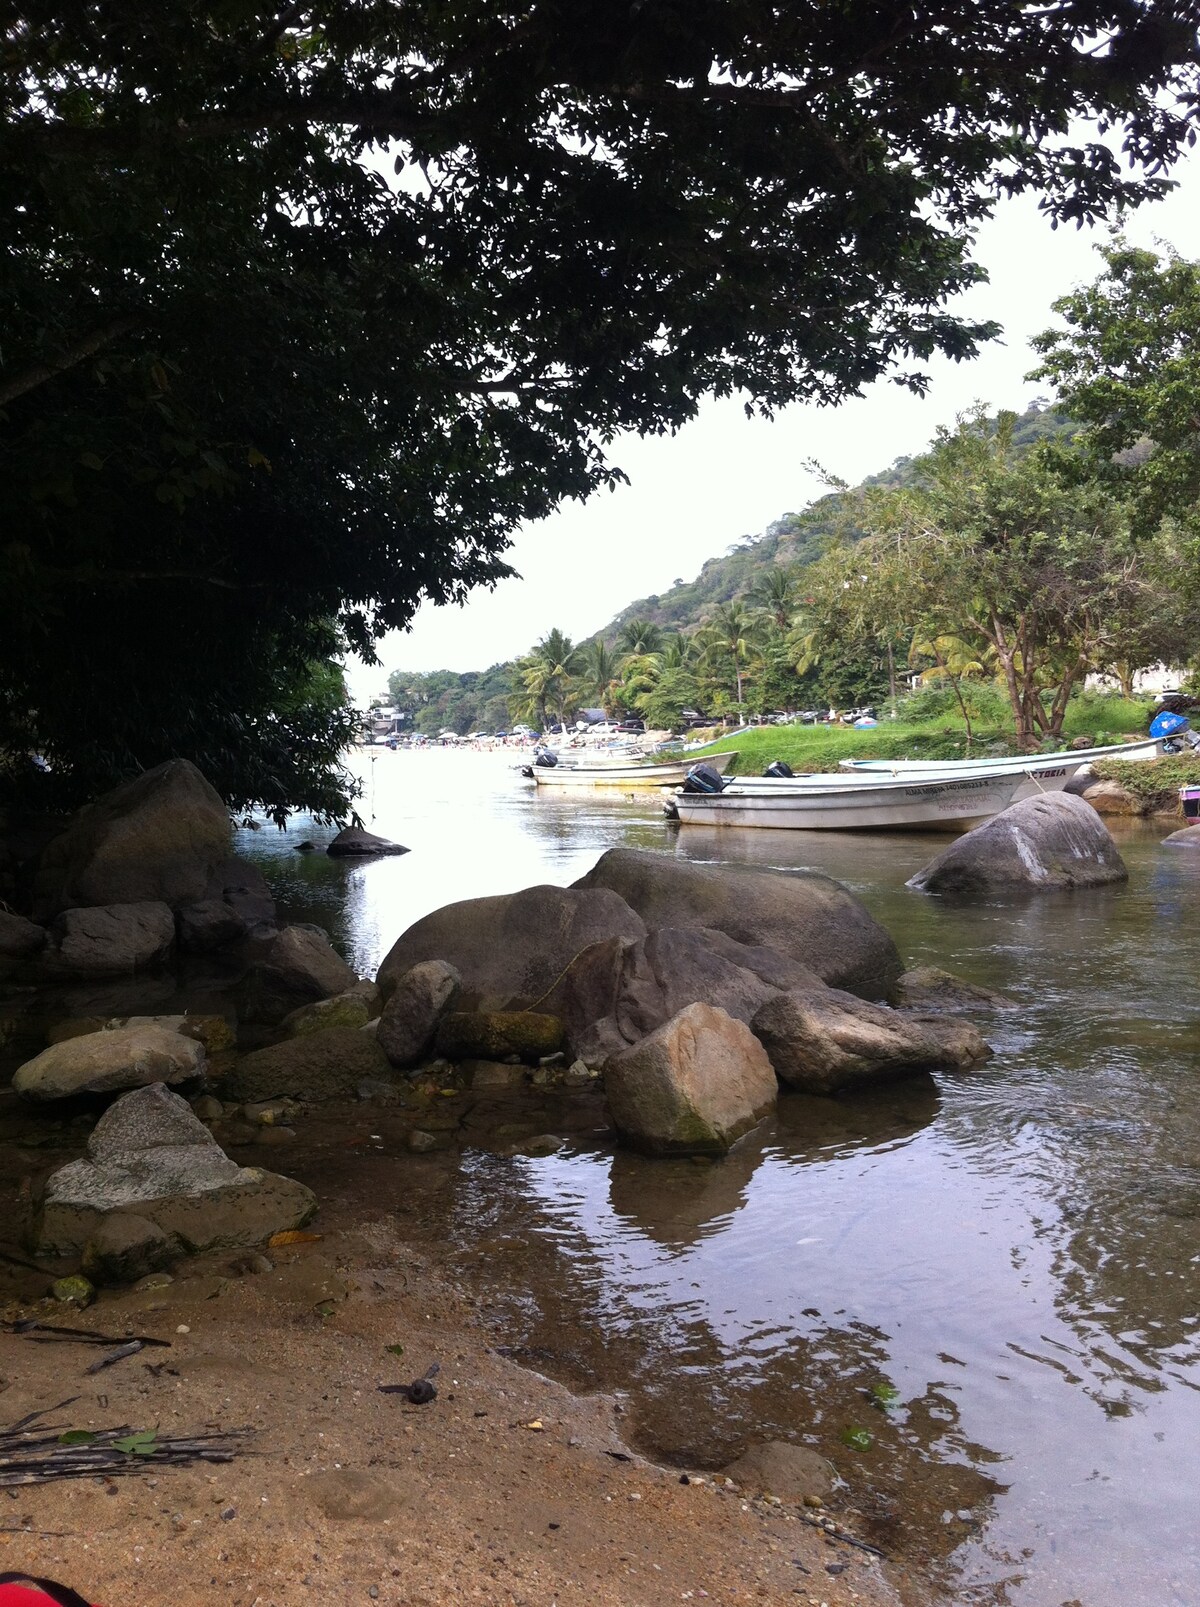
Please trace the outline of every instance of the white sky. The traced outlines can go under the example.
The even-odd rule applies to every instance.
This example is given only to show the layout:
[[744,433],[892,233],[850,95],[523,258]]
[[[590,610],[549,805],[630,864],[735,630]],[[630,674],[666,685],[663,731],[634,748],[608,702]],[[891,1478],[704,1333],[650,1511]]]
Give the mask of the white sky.
[[[481,669],[524,652],[553,626],[580,640],[602,627],[630,602],[695,577],[705,560],[822,494],[823,487],[802,463],[813,458],[850,483],[926,446],[936,429],[976,401],[1021,409],[1041,390],[1022,377],[1036,364],[1027,339],[1052,323],[1050,303],[1076,286],[1094,279],[1102,266],[1094,248],[1108,237],[1103,231],[1051,230],[1030,198],[1004,204],[981,232],[976,255],[991,277],[956,302],[964,313],[1001,322],[1006,333],[972,363],[933,362],[931,390],[923,401],[885,380],[836,408],[794,405],[771,421],[747,420],[738,401],[707,402],[696,419],[672,438],[618,437],[609,456],[628,474],[631,484],[564,507],[545,521],[520,529],[507,556],[519,575],[455,608],[421,608],[410,631],[390,633],[380,642],[380,666],[350,662],[347,678],[357,703],[384,692],[390,670]],[[1179,188],[1165,200],[1130,216],[1123,233],[1138,245],[1172,244],[1184,257],[1200,258],[1200,160],[1199,154],[1178,166]]]

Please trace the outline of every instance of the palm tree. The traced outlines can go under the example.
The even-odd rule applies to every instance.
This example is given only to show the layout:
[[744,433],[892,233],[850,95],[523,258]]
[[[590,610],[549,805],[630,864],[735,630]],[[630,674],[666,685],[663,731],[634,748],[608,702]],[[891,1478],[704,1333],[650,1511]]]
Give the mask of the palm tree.
[[665,634],[658,656],[664,672],[688,668],[697,660],[696,637],[679,631],[675,631]]
[[796,602],[797,584],[795,566],[774,564],[755,583],[751,590],[751,597],[772,625],[782,633],[786,633],[792,625]]
[[749,649],[755,639],[757,623],[743,601],[735,598],[729,602],[717,605],[701,629],[707,656],[714,660],[731,662],[735,677],[736,695],[740,717],[743,701],[743,670],[749,656]]
[[588,695],[594,697],[599,705],[609,712],[613,701],[613,686],[618,674],[618,663],[617,658],[602,637],[598,637],[581,650],[582,668],[580,673],[583,687]]
[[580,652],[565,634],[555,627],[518,663],[525,708],[537,713],[543,725],[547,723],[548,712],[553,711],[560,725],[565,725],[567,705],[577,693],[573,678],[581,664]]
[[662,628],[654,622],[638,616],[626,622],[618,634],[617,645],[624,653],[635,656],[643,656],[657,653],[661,647],[663,635]]

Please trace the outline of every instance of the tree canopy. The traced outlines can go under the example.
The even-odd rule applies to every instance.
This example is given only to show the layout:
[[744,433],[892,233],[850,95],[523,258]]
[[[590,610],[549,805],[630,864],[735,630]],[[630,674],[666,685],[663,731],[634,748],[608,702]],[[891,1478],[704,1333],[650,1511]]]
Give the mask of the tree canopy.
[[[452,601],[506,573],[502,554],[515,527],[616,478],[605,451],[616,430],[663,431],[685,422],[705,393],[741,393],[765,411],[801,397],[831,403],[886,372],[919,391],[929,356],[968,357],[992,329],[948,311],[947,299],[979,277],[970,232],[1002,194],[1034,190],[1054,221],[1079,222],[1162,190],[1198,100],[1196,16],[1188,0],[1050,0],[1045,6],[741,0],[540,0],[517,11],[486,0],[317,0],[307,7],[250,0],[28,0],[5,21],[0,104],[0,194],[9,249],[0,270],[0,496],[0,766],[11,792],[25,783],[66,803],[137,767],[183,751],[218,779],[230,801],[338,805],[328,760],[346,720],[335,698],[299,719],[293,696],[338,640],[368,655],[380,631],[407,623],[421,600]],[[1081,119],[1117,137],[1128,166],[1098,137],[1078,136]]]

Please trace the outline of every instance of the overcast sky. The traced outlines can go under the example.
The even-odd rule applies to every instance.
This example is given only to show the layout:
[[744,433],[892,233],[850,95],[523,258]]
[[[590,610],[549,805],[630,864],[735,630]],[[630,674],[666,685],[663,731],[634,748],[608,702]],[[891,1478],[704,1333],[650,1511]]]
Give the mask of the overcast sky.
[[[384,691],[390,670],[482,669],[523,652],[555,625],[577,640],[598,630],[631,601],[695,577],[705,560],[822,494],[822,486],[803,464],[813,458],[850,483],[926,446],[934,431],[976,401],[1019,410],[1044,389],[1023,379],[1036,362],[1027,340],[1051,323],[1051,301],[1096,277],[1101,265],[1094,248],[1108,237],[1103,231],[1051,230],[1030,198],[1005,204],[980,234],[977,256],[991,278],[958,300],[964,314],[1000,321],[1006,333],[972,363],[933,362],[930,391],[923,401],[885,381],[836,408],[794,405],[770,421],[746,419],[738,401],[706,402],[695,420],[672,438],[617,438],[610,455],[631,480],[616,492],[598,492],[587,504],[566,504],[551,518],[520,530],[507,557],[520,576],[478,593],[463,608],[421,608],[409,633],[391,633],[380,642],[380,666],[349,665],[350,688],[357,703]],[[1179,188],[1166,200],[1129,217],[1123,232],[1138,245],[1171,244],[1185,257],[1200,258],[1200,156],[1178,168]]]

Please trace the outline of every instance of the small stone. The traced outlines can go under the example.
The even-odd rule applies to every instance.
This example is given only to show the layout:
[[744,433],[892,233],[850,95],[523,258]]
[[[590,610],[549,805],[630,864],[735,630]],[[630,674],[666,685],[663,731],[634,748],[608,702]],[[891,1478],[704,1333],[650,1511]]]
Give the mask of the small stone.
[[73,1275],[56,1280],[52,1285],[50,1293],[56,1301],[85,1307],[91,1304],[95,1297],[95,1288],[88,1279],[80,1275]]
[[185,1335],[190,1333],[190,1326],[186,1324],[179,1324],[175,1330],[177,1334]]
[[157,1271],[149,1274],[138,1280],[132,1287],[134,1292],[150,1291],[167,1287],[175,1280],[170,1273],[163,1271]]
[[262,1126],[255,1131],[255,1141],[258,1145],[272,1147],[284,1146],[295,1142],[297,1137],[295,1130],[289,1127],[281,1126]]
[[428,1153],[440,1147],[440,1141],[437,1135],[422,1129],[412,1129],[408,1135],[407,1144],[408,1149],[414,1153]]
[[543,1158],[559,1152],[564,1146],[564,1141],[554,1134],[539,1134],[520,1142],[517,1146],[518,1153],[531,1158]]
[[230,1506],[223,1509],[220,1514],[221,1519],[225,1521],[230,1521],[237,1517],[236,1507]]
[[219,1099],[211,1095],[202,1095],[191,1102],[193,1111],[199,1119],[207,1123],[221,1118],[224,1112],[224,1107]]
[[368,1596],[373,1599],[377,1599],[379,1596],[379,1591],[377,1586],[371,1586],[368,1591]]

